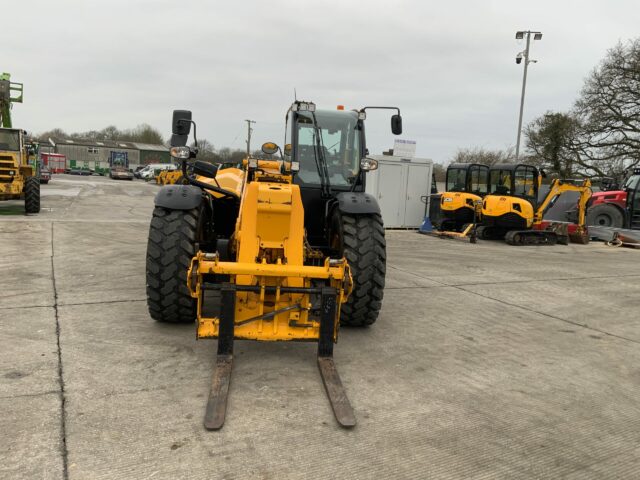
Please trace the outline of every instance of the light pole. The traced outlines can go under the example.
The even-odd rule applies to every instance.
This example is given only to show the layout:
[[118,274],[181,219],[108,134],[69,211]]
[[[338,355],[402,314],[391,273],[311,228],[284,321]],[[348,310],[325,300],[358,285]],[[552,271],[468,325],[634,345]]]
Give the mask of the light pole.
[[253,129],[250,124],[254,124],[257,122],[252,120],[246,119],[248,129],[247,134],[247,139],[246,143],[247,147],[247,158],[251,155],[250,149],[251,137]]
[[537,61],[529,58],[531,34],[534,40],[542,40],[542,33],[537,31],[532,31],[516,31],[516,39],[523,39],[526,35],[526,48],[516,56],[516,63],[519,65],[524,57],[524,67],[521,98],[520,106],[518,127],[516,149],[516,162],[519,157],[520,144],[522,128],[522,123],[524,102],[528,67],[529,63],[536,63]]

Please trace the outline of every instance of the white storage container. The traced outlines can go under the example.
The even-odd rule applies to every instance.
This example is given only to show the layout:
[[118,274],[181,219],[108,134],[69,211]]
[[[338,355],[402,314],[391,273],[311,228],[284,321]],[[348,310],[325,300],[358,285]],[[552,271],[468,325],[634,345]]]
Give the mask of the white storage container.
[[419,228],[428,209],[428,203],[424,202],[425,196],[428,201],[431,190],[431,186],[433,165],[431,160],[419,158],[406,158],[382,155],[371,155],[370,157],[376,159],[379,165],[378,169],[367,173],[366,186],[366,192],[372,194],[377,200],[380,205],[385,228]]

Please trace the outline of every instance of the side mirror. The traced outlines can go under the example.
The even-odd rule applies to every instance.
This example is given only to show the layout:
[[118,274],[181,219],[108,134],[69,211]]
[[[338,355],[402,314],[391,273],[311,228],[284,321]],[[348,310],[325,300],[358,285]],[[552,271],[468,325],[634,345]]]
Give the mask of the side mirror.
[[207,162],[201,161],[195,161],[193,165],[193,174],[203,176],[209,178],[215,178],[218,170],[218,166]]
[[188,136],[190,132],[192,115],[191,111],[183,110],[173,110],[171,146],[185,146],[188,140]]
[[292,145],[289,143],[284,145],[284,155],[287,156],[291,156],[292,149]]
[[272,142],[267,142],[262,145],[262,152],[266,154],[272,155],[278,152],[279,148],[278,145]]
[[396,114],[391,117],[391,128],[392,132],[394,135],[398,135],[402,134],[402,119],[401,115],[397,114]]

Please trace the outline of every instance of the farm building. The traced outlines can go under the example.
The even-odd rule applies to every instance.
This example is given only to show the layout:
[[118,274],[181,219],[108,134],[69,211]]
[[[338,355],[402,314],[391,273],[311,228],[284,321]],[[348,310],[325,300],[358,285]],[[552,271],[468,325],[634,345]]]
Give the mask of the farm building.
[[152,163],[170,163],[171,159],[168,148],[163,145],[155,145],[122,141],[71,139],[67,138],[59,139],[48,139],[48,143],[42,142],[43,146],[48,145],[53,148],[46,148],[51,152],[65,155],[67,159],[67,169],[90,169],[101,174],[107,173],[112,166],[121,166],[134,170],[137,166]]

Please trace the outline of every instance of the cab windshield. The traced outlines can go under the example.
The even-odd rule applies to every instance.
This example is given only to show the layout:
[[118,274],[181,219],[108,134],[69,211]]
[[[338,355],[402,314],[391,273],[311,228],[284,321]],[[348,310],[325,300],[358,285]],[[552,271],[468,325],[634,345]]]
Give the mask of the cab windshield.
[[446,186],[446,191],[451,192],[462,192],[466,191],[466,180],[467,168],[452,168],[447,171]]
[[640,175],[631,175],[626,181],[623,187],[623,190],[635,190],[640,180]]
[[537,176],[535,168],[531,166],[518,166],[515,171],[515,184],[514,195],[534,201],[537,199]]
[[485,166],[473,165],[475,166],[470,167],[469,174],[470,192],[474,194],[482,196],[486,194],[488,190],[488,175],[489,169]]
[[512,170],[508,169],[492,169],[490,173],[490,193],[500,195],[506,195],[510,194],[511,190],[511,180]]
[[14,151],[16,152],[20,151],[20,136],[18,130],[8,130],[0,129],[0,150],[10,151]]
[[297,119],[297,138],[296,159],[300,165],[300,169],[296,177],[301,183],[319,185],[321,181],[320,171],[324,170],[321,163],[323,157],[327,167],[329,184],[333,187],[350,186],[355,181],[361,157],[360,134],[360,125],[356,114],[349,112],[316,111],[315,115],[318,129],[314,127],[312,114],[308,112],[299,112]]

